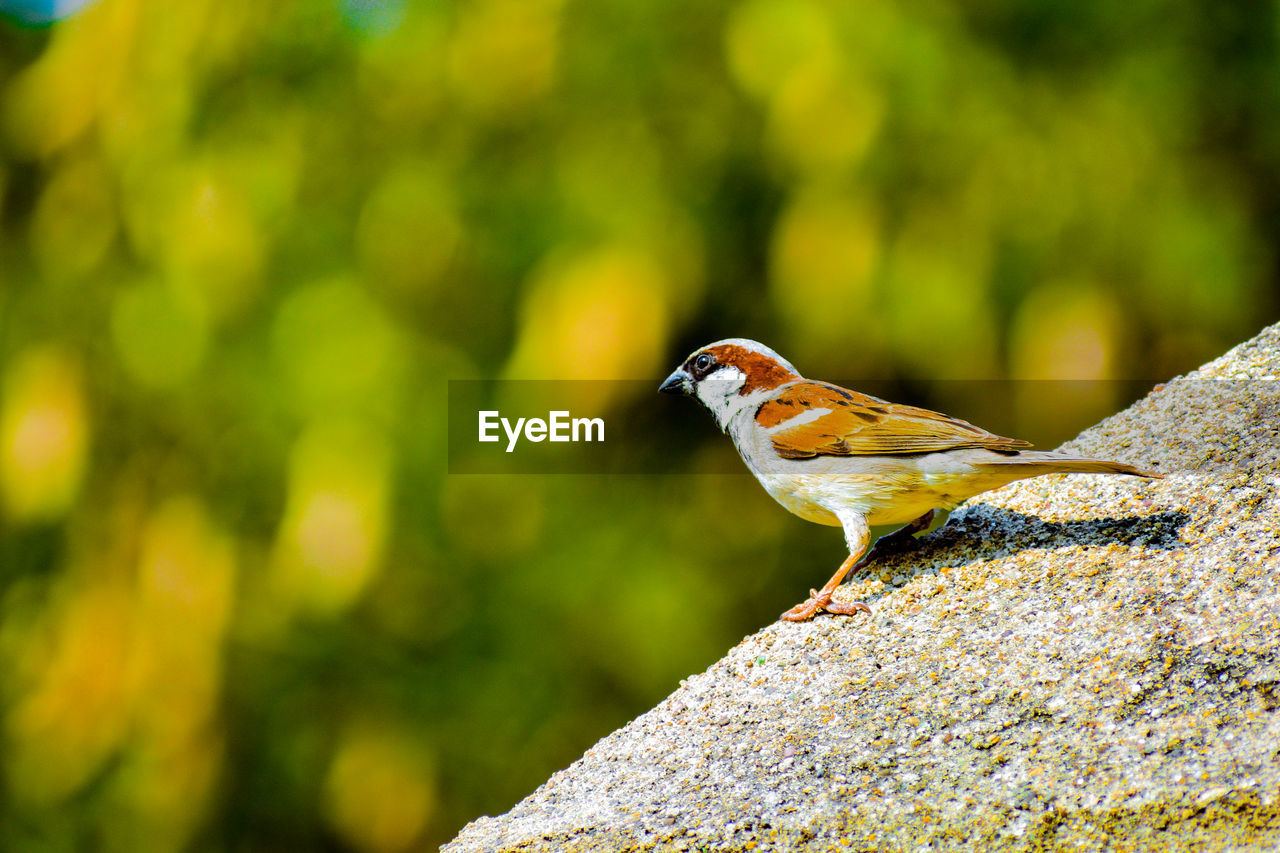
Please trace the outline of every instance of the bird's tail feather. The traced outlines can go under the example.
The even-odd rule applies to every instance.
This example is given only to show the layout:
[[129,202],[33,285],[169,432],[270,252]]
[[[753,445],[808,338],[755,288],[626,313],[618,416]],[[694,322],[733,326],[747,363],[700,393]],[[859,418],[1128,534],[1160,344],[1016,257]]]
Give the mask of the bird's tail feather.
[[1126,463],[1082,457],[1077,457],[1052,451],[1020,451],[1015,454],[1010,454],[1002,459],[994,460],[987,463],[995,466],[1006,465],[1026,465],[1043,466],[1041,473],[1102,473],[1128,475],[1159,479],[1163,477],[1161,474],[1141,469]]

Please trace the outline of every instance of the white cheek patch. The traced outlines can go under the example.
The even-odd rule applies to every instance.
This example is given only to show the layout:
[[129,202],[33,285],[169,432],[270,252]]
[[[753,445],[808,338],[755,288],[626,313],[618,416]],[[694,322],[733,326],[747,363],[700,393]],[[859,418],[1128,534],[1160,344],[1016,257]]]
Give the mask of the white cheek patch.
[[724,401],[735,395],[743,385],[746,377],[739,369],[730,367],[723,367],[697,383],[697,395],[702,402],[708,406],[723,405]]
[[745,374],[739,368],[729,365],[722,365],[704,378],[703,384],[710,385],[717,385],[723,389],[731,387],[733,393],[742,386],[746,378]]
[[721,367],[696,384],[696,396],[711,412],[722,429],[735,412],[743,405],[737,394],[745,383],[746,377],[738,368],[726,365]]
[[771,427],[765,429],[766,434],[772,434],[814,422],[833,411],[827,408],[812,408],[805,410],[794,416]]

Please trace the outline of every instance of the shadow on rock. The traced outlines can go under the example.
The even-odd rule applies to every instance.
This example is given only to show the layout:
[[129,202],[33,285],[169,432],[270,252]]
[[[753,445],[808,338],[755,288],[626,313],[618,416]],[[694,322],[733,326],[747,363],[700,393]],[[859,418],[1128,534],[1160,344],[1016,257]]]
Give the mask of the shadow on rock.
[[1098,518],[1064,521],[1047,521],[1037,516],[997,507],[985,505],[971,509],[960,518],[954,518],[933,532],[918,539],[904,549],[894,549],[878,558],[874,563],[899,562],[906,558],[928,572],[921,563],[934,561],[955,564],[949,559],[958,547],[965,558],[964,563],[974,559],[995,560],[1031,549],[1057,549],[1083,545],[1094,546],[1117,544],[1157,550],[1171,550],[1183,547],[1178,531],[1190,520],[1190,514],[1180,511],[1168,511],[1145,515]]

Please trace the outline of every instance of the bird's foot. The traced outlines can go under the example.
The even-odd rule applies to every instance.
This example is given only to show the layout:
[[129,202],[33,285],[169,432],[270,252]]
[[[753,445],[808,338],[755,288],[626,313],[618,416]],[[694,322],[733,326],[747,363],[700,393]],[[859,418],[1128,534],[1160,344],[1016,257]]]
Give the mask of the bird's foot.
[[829,602],[824,606],[824,610],[829,613],[837,615],[852,615],[858,612],[872,613],[871,607],[866,603],[859,601],[845,603],[835,602]]
[[819,612],[826,612],[838,615],[851,615],[859,611],[871,613],[871,609],[867,604],[860,602],[841,603],[832,601],[832,592],[811,590],[809,599],[793,607],[782,614],[780,618],[786,621],[798,622],[810,620]]

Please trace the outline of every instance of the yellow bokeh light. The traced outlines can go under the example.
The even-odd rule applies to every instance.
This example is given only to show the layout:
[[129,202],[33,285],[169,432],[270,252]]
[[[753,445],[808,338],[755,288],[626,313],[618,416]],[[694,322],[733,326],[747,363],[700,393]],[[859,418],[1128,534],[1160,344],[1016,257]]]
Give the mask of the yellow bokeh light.
[[[242,177],[233,174],[241,160],[224,153],[224,158],[196,157],[183,161],[155,158],[130,163],[121,174],[120,208],[132,249],[160,270],[168,286],[184,294],[183,298],[196,303],[199,311],[215,324],[248,308],[259,289],[265,252],[262,229],[240,184]],[[279,143],[268,142],[289,153],[288,128]],[[291,193],[291,180],[286,176],[275,192]],[[287,160],[279,168],[287,176]]]
[[553,87],[556,78],[560,16],[564,0],[478,0],[463,7],[452,42],[449,58],[449,78],[452,88],[464,105],[481,114],[494,115],[519,111],[540,99]]
[[984,234],[965,228],[948,202],[935,204],[921,203],[911,209],[891,247],[888,258],[883,315],[896,361],[918,374],[936,379],[984,379],[999,375],[997,318],[991,293],[991,251]]
[[114,824],[113,850],[180,851],[192,849],[192,839],[206,823],[223,767],[223,741],[216,731],[206,728],[180,739],[145,742],[126,754],[119,766],[112,797],[116,809],[127,809],[129,820]]
[[29,156],[46,157],[69,144],[85,133],[120,84],[136,39],[140,3],[129,0],[92,3],[81,14],[62,23],[55,30],[49,45],[40,59],[23,69],[3,92],[1,117],[6,134],[17,150]]
[[178,186],[167,221],[167,238],[162,255],[169,278],[202,297],[211,317],[215,319],[235,314],[245,306],[257,289],[263,254],[258,226],[252,220],[246,202],[234,185],[209,171],[200,170]]
[[1019,308],[1012,328],[1010,373],[1016,378],[1031,379],[1105,380],[1114,378],[1121,343],[1122,313],[1115,301],[1100,285],[1089,281],[1072,280],[1055,282],[1039,287],[1027,297]]
[[203,302],[187,292],[158,281],[149,281],[116,292],[111,321],[112,338],[121,361],[129,375],[142,386],[158,389],[172,389],[189,380],[204,361],[209,341],[208,324]]
[[757,96],[768,99],[796,75],[831,79],[840,61],[840,53],[829,17],[820,5],[809,0],[749,0],[734,9],[727,31],[727,51],[730,68],[740,85]]
[[144,693],[142,708],[157,725],[167,720],[186,728],[198,726],[212,714],[220,672],[220,646],[231,611],[235,577],[235,562],[232,540],[212,525],[202,505],[190,496],[168,500],[151,518],[144,533],[138,576],[139,673]]
[[352,605],[378,573],[387,532],[390,491],[391,451],[384,436],[368,424],[349,421],[324,423],[310,427],[298,441],[291,458],[288,501],[275,546],[273,561],[273,580],[278,597],[287,605],[291,603],[321,614],[333,614]]
[[218,712],[223,670],[222,649],[233,603],[236,569],[233,539],[212,522],[202,502],[191,496],[177,496],[159,506],[145,524],[136,578],[132,672],[135,682],[134,732],[141,748],[134,752],[118,783],[137,811],[137,840],[159,849],[181,849],[205,816],[221,765],[222,747],[215,721]]
[[353,280],[338,278],[307,285],[290,294],[278,311],[273,332],[274,355],[288,379],[299,410],[309,416],[326,417],[336,412],[386,414],[399,402],[404,359],[400,332],[385,313]]
[[91,272],[100,263],[116,236],[118,223],[110,176],[101,162],[93,158],[70,159],[60,167],[40,197],[32,224],[32,244],[41,269],[47,277],[57,280],[83,276]]
[[877,136],[884,114],[884,103],[880,92],[867,81],[851,74],[833,76],[823,67],[803,73],[792,74],[779,86],[771,103],[769,137],[771,145],[784,162],[807,172],[822,174],[838,173],[860,162]]
[[126,497],[109,517],[118,537],[137,549],[136,559],[115,551],[100,561],[68,571],[53,588],[49,604],[18,650],[27,675],[5,722],[13,749],[6,759],[15,792],[33,805],[54,806],[95,782],[126,807],[131,820],[119,831],[138,848],[182,850],[207,815],[222,763],[222,742],[217,723],[222,676],[222,651],[232,607],[235,567],[233,540],[213,523],[200,500],[187,496],[167,500],[138,525],[138,509]]
[[19,354],[4,373],[3,409],[0,413],[0,485],[7,514],[18,520],[44,520],[58,518],[68,510],[79,491],[84,471],[89,432],[81,369],[75,356],[55,346],[41,346]]
[[668,295],[667,306],[676,323],[698,311],[704,290],[703,232],[687,208],[660,192],[671,164],[664,163],[659,136],[636,115],[619,114],[568,127],[556,147],[555,172],[557,194],[591,232],[609,236],[601,241],[616,244],[598,251],[646,255],[639,263],[661,266],[661,286]]
[[429,752],[414,738],[393,724],[380,720],[352,724],[340,740],[325,782],[325,810],[328,821],[355,849],[372,853],[396,853],[414,845],[426,828],[435,809],[436,795],[433,766]]
[[822,350],[847,341],[856,328],[860,337],[874,332],[866,322],[872,306],[872,283],[881,252],[880,224],[874,208],[867,202],[819,189],[801,193],[785,210],[776,229],[771,250],[771,297],[776,310],[810,350]]
[[53,804],[75,792],[98,770],[127,734],[130,714],[132,683],[130,668],[132,602],[127,580],[117,572],[105,577],[78,576],[59,586],[41,641],[31,643],[26,654],[40,660],[35,684],[17,699],[6,719],[9,752],[6,764],[12,783],[8,789],[37,804]]
[[392,34],[362,42],[358,75],[363,102],[374,115],[391,126],[407,129],[416,128],[437,115],[444,102],[444,63],[447,35],[447,13],[431,4],[419,4],[405,9],[406,19]]
[[[286,92],[264,92],[251,104],[221,125],[207,152],[207,174],[216,176],[216,181],[227,189],[228,215],[236,220],[227,230],[251,226],[255,233],[255,242],[243,244],[251,251],[244,251],[247,274],[253,274],[260,266],[280,228],[290,222],[300,184],[306,176],[308,135],[307,112]],[[268,282],[256,282],[247,290],[250,295],[260,286]]]
[[425,164],[401,164],[391,170],[374,190],[362,209],[356,235],[358,249],[372,280],[385,283],[404,291],[432,290],[437,286],[459,249],[464,233],[456,208],[457,204],[443,178]]
[[1025,299],[1015,316],[1010,341],[1010,374],[1019,380],[1055,380],[1017,384],[1016,410],[1021,428],[1029,433],[1053,434],[1060,422],[1091,423],[1115,411],[1118,388],[1109,380],[1116,379],[1123,343],[1121,336],[1125,326],[1120,306],[1101,284],[1086,280],[1063,280],[1040,286]]
[[[619,247],[609,247],[583,253],[567,253],[551,258],[535,273],[522,307],[518,343],[505,371],[509,379],[645,379],[658,371],[665,361],[668,330],[667,296],[670,284],[666,276],[646,253]],[[600,383],[579,389],[599,406],[623,388],[612,383]]]
[[[193,106],[189,82],[182,74],[172,73],[167,75],[156,73],[123,88],[102,108],[98,132],[104,159],[116,169],[126,195],[157,180],[166,180],[171,167],[163,164],[161,158],[181,148]],[[133,216],[133,224],[146,223],[147,213]],[[129,214],[127,204],[122,213]]]

